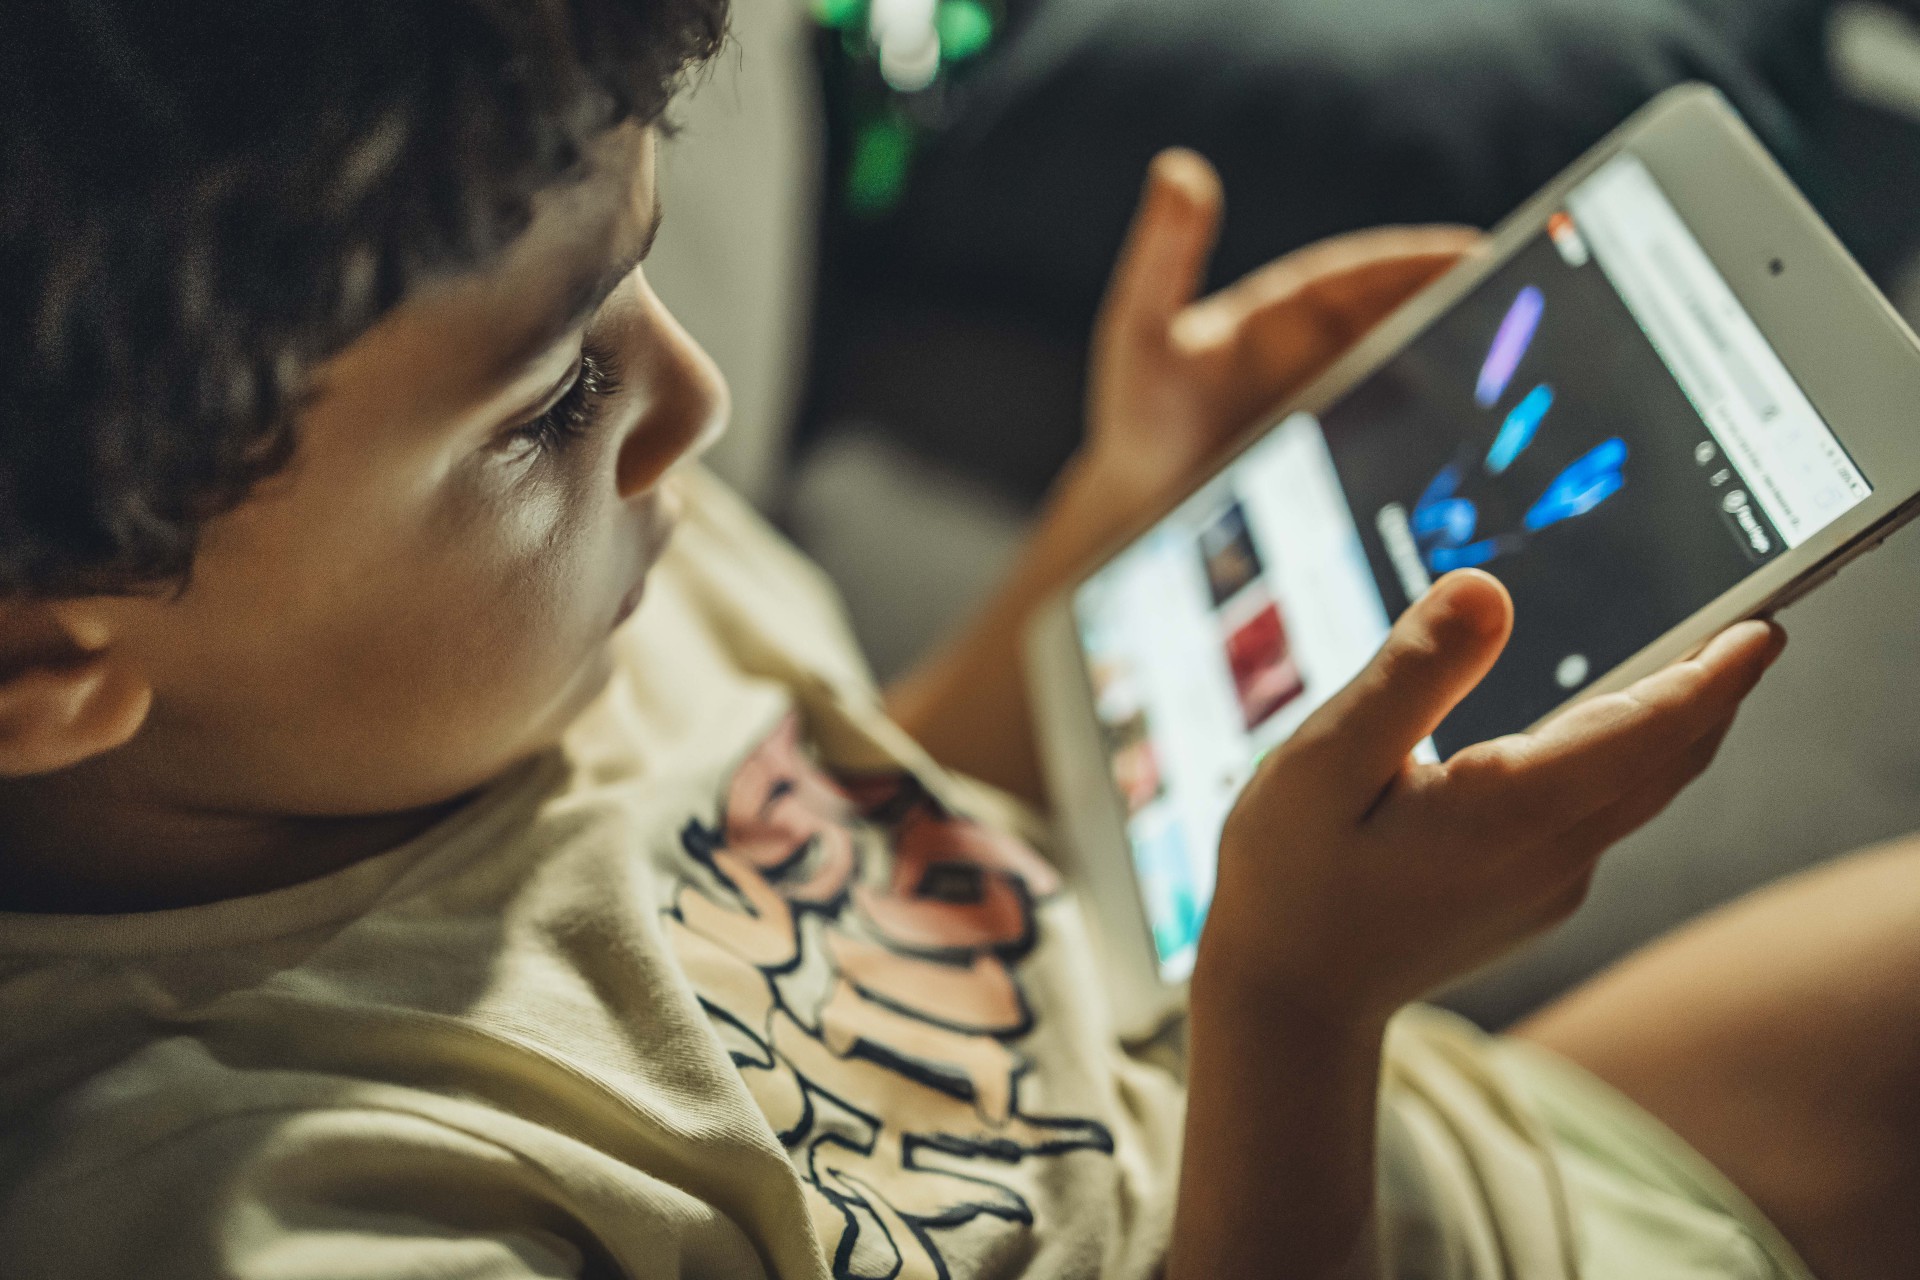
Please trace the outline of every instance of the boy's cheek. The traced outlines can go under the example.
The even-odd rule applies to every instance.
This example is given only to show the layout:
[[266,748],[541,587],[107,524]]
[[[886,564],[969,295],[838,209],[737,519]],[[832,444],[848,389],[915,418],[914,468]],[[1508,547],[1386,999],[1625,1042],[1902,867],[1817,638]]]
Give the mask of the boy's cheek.
[[596,540],[587,526],[549,525],[544,539],[505,538],[502,522],[451,522],[441,542],[334,565],[300,564],[301,578],[203,580],[150,629],[157,698],[147,749],[151,760],[198,800],[227,807],[337,814],[372,812],[437,803],[478,786],[530,753],[551,745],[609,677],[605,645],[638,566],[623,564],[616,530]]

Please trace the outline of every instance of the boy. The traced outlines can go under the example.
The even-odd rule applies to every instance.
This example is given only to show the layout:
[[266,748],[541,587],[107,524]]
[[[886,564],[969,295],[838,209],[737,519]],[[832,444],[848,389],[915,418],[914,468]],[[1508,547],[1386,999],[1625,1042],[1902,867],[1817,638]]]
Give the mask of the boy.
[[184,13],[96,0],[8,13],[0,39],[5,141],[0,537],[0,1275],[23,1276],[1753,1275],[1809,1274],[1771,1218],[1829,1278],[1912,1272],[1914,858],[1883,855],[1734,914],[1503,1042],[1403,1005],[1572,910],[1602,849],[1659,810],[1702,766],[1781,642],[1752,623],[1624,696],[1592,701],[1546,730],[1420,767],[1407,754],[1498,655],[1511,607],[1491,577],[1455,576],[1408,613],[1376,662],[1260,771],[1232,818],[1194,996],[1188,1088],[1120,1054],[1103,1022],[1081,922],[1012,802],[950,769],[1038,798],[1013,645],[1032,603],[1245,420],[1466,247],[1458,232],[1384,233],[1318,248],[1191,306],[1220,196],[1197,158],[1160,161],[1102,323],[1087,445],[1007,591],[940,661],[879,704],[817,579],[710,480],[685,465],[725,418],[719,375],[648,292],[638,265],[659,219],[656,125],[680,73],[719,47],[725,0],[195,7]]

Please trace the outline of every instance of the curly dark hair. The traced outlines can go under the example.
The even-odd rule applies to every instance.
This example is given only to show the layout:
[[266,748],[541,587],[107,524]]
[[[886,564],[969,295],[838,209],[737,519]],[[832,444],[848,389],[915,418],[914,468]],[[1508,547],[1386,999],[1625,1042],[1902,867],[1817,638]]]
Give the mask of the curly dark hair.
[[689,69],[715,54],[725,37],[728,0],[4,0],[0,23],[0,597],[67,597],[184,582],[202,526],[287,462],[294,448],[293,421],[309,371],[366,330],[424,277],[481,264],[526,226],[533,194],[576,173],[586,143],[616,122],[658,120]]

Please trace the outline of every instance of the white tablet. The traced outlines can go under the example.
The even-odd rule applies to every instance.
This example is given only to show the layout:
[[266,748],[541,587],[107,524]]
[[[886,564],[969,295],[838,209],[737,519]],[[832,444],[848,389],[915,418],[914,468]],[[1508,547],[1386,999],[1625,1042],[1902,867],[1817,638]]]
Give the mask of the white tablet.
[[1264,419],[1212,480],[1133,535],[1035,621],[1028,668],[1055,811],[1082,891],[1094,908],[1124,1030],[1144,1032],[1179,1004],[1211,898],[1220,828],[1255,762],[1370,660],[1397,615],[1443,572],[1478,565],[1512,592],[1517,620],[1506,654],[1422,749],[1438,755],[1537,723],[1571,700],[1622,686],[1682,656],[1734,621],[1779,608],[1882,539],[1913,512],[1920,487],[1920,348],[1907,328],[1717,92],[1690,86],[1659,98],[1500,227],[1488,248],[1414,299],[1297,400]]

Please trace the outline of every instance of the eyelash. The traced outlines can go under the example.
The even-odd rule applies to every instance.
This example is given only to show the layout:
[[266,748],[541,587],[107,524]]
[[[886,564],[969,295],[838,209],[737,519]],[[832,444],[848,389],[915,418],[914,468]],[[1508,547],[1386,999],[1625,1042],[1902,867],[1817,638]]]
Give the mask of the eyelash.
[[529,441],[544,453],[557,453],[590,432],[597,419],[599,404],[620,390],[620,377],[612,352],[588,342],[583,344],[579,376],[565,394],[542,414],[513,431],[515,438]]

